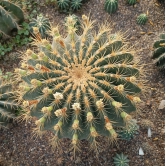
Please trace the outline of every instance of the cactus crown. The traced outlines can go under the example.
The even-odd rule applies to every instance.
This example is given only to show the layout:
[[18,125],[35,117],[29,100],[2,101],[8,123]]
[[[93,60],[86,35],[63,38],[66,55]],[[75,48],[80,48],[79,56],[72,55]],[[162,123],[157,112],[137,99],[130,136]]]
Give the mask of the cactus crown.
[[161,34],[160,37],[160,39],[154,43],[153,48],[155,49],[153,53],[152,58],[153,59],[155,60],[155,64],[161,69],[165,68],[165,34]]
[[146,23],[148,19],[147,14],[140,14],[137,18],[137,23],[141,25],[144,25]]
[[117,156],[113,157],[115,166],[129,166],[129,164],[128,164],[130,160],[127,158],[128,156],[123,154],[122,152],[121,154],[117,154],[115,155]]
[[58,142],[58,138],[68,138],[72,139],[72,146],[77,147],[80,139],[87,139],[92,143],[92,147],[96,147],[96,137],[102,135],[106,136],[112,140],[116,140],[117,136],[116,130],[116,126],[126,126],[131,119],[130,112],[136,111],[140,98],[135,95],[141,92],[138,76],[139,78],[139,67],[133,60],[132,51],[129,50],[123,42],[123,36],[117,33],[113,36],[110,32],[110,27],[106,24],[100,26],[98,34],[93,32],[92,30],[94,22],[90,20],[87,16],[83,15],[82,20],[83,33],[79,36],[75,33],[77,29],[73,25],[75,22],[71,20],[69,24],[66,24],[68,36],[65,38],[61,36],[57,27],[56,27],[51,30],[51,34],[53,38],[52,44],[48,41],[46,39],[33,41],[38,48],[38,52],[33,52],[32,50],[28,50],[23,57],[23,61],[20,69],[16,69],[16,72],[23,80],[20,93],[24,100],[23,105],[28,115],[37,117],[36,125],[38,131],[51,130],[55,135],[54,141]]
[[18,29],[19,28],[19,24],[23,22],[24,20],[24,15],[22,10],[17,4],[12,2],[13,1],[5,0],[1,0],[0,3],[0,33],[5,34],[3,35],[9,36],[11,35],[11,31],[14,29]]

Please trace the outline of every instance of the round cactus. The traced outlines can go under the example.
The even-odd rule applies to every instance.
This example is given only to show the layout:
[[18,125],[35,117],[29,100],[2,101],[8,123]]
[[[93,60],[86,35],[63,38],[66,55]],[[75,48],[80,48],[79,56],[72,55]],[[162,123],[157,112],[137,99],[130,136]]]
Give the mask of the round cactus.
[[162,34],[161,33],[160,38],[159,40],[155,42],[153,48],[156,50],[153,52],[152,59],[155,59],[155,64],[161,69],[165,68],[165,34]]
[[124,43],[123,35],[119,34],[112,35],[107,24],[100,25],[99,31],[95,33],[93,29],[93,23],[87,16],[83,15],[82,20],[83,33],[79,37],[76,33],[76,29],[73,24],[66,24],[68,34],[65,38],[61,36],[57,27],[52,29],[50,33],[53,38],[52,44],[46,39],[34,41],[34,45],[38,46],[38,51],[27,50],[23,56],[23,60],[21,64],[21,68],[16,69],[17,77],[21,77],[22,81],[20,88],[20,95],[23,99],[23,108],[27,111],[26,116],[33,116],[37,118],[36,123],[36,130],[39,133],[46,130],[50,130],[55,134],[54,141],[58,144],[60,138],[68,138],[72,139],[72,144],[75,149],[79,144],[79,140],[86,139],[91,142],[92,147],[96,147],[96,137],[101,135],[106,136],[112,141],[117,139],[116,126],[128,126],[132,118],[130,114],[131,112],[136,111],[138,103],[142,100],[137,96],[141,91],[141,81],[139,80],[141,69],[133,57],[134,51],[127,49],[127,47]]
[[116,12],[118,8],[118,0],[105,0],[105,4],[104,5],[105,11],[109,13],[110,14],[111,14]]
[[17,108],[18,110],[18,106],[16,102],[16,98],[14,92],[12,92],[12,84],[8,82],[9,83],[5,83],[3,79],[1,77],[0,79],[0,128],[6,126],[8,121],[14,118],[15,118],[15,112]]
[[127,1],[129,5],[133,5],[137,3],[135,2],[138,0],[127,0]]
[[147,22],[148,18],[146,14],[140,14],[137,18],[137,23],[141,25],[143,25]]
[[76,10],[80,9],[82,5],[82,0],[72,0],[71,3],[71,8],[73,11]]
[[123,154],[122,152],[121,154],[117,154],[115,155],[117,156],[113,157],[115,166],[129,166],[129,164],[128,164],[130,160],[127,158],[128,156]]
[[139,128],[139,126],[137,125],[135,120],[131,120],[130,126],[129,124],[127,128],[123,128],[122,130],[118,132],[118,136],[119,135],[121,139],[128,140],[129,140],[134,137],[134,134],[138,132],[137,131]]
[[32,33],[33,32],[33,28],[36,27],[39,29],[39,33],[40,33],[42,38],[45,38],[47,35],[47,31],[50,30],[50,26],[51,28],[50,24],[49,19],[44,17],[43,15],[39,15],[38,17],[37,15],[37,19],[32,19],[32,20],[29,25],[31,29]]
[[58,7],[62,10],[67,10],[65,11],[69,10],[69,8],[70,0],[58,0],[57,3],[58,3]]

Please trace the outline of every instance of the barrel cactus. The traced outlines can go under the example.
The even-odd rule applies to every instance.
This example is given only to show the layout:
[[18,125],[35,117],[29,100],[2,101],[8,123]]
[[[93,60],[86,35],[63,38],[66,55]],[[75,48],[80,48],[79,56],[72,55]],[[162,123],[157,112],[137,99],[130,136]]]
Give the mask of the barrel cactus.
[[108,12],[110,14],[115,13],[117,11],[118,7],[118,0],[105,0],[104,8],[106,12]]
[[31,32],[33,32],[33,28],[36,27],[38,28],[42,38],[45,38],[47,35],[47,31],[50,30],[51,25],[50,24],[49,19],[44,17],[44,16],[40,14],[41,15],[37,16],[37,19],[32,19],[32,20],[29,25],[31,29]]
[[129,5],[133,5],[136,4],[137,0],[127,0],[127,1]]
[[115,155],[117,156],[113,157],[115,166],[129,166],[129,161],[131,161],[127,158],[128,156],[123,154],[122,152],[121,154],[117,154]]
[[147,22],[148,18],[146,14],[140,14],[137,18],[137,23],[141,25],[143,25]]
[[58,7],[62,10],[67,10],[65,11],[69,10],[70,6],[69,7],[70,3],[70,0],[59,0],[57,1]]
[[82,20],[83,33],[78,36],[73,24],[66,25],[67,27],[67,37],[62,37],[59,32],[58,27],[52,28],[50,34],[53,38],[52,44],[46,39],[34,41],[34,45],[38,46],[38,51],[27,50],[23,56],[21,67],[15,70],[16,76],[22,80],[20,87],[20,99],[23,98],[23,108],[26,110],[25,117],[36,117],[36,130],[39,135],[46,130],[51,130],[54,134],[54,140],[57,145],[61,138],[71,138],[74,149],[77,149],[80,140],[84,139],[88,139],[94,149],[97,145],[96,138],[99,136],[106,136],[111,142],[117,139],[116,126],[128,126],[132,118],[130,113],[137,110],[137,105],[142,100],[137,96],[141,91],[142,85],[138,78],[141,76],[141,69],[133,59],[133,55],[134,51],[127,49],[127,46],[123,43],[124,41],[123,35],[118,33],[114,35],[111,34],[109,26],[106,24],[100,25],[99,31],[95,33],[93,29],[93,23],[87,16],[83,15]]
[[156,60],[155,61],[155,64],[161,69],[165,68],[165,34],[161,34],[160,37],[160,39],[154,43],[153,48],[156,50],[153,52],[152,59]]
[[76,10],[80,9],[82,5],[82,0],[72,0],[71,3],[71,7],[73,11]]
[[4,35],[8,36],[12,35],[12,30],[17,29],[19,28],[19,24],[21,24],[24,20],[24,14],[22,10],[16,3],[12,3],[11,1],[5,0],[1,0],[0,3],[0,33],[4,34]]
[[16,98],[14,92],[12,92],[12,84],[10,83],[5,83],[3,79],[1,77],[0,79],[0,127],[3,127],[7,125],[8,121],[14,118],[15,118],[15,112],[17,108],[18,110],[18,104],[17,106]]

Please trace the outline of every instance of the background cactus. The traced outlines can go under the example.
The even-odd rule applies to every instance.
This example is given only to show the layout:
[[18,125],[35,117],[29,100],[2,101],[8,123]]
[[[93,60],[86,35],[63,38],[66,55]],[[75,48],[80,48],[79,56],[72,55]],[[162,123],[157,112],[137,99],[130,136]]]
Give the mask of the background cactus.
[[128,164],[130,160],[127,158],[128,156],[123,154],[122,152],[121,154],[117,154],[115,155],[117,156],[113,157],[115,166],[129,166],[129,164]]
[[141,83],[138,78],[139,78],[141,70],[136,61],[133,61],[133,53],[123,42],[123,36],[118,33],[112,37],[109,26],[106,24],[100,25],[99,31],[96,33],[92,32],[94,22],[89,20],[88,16],[82,15],[82,21],[83,33],[79,36],[75,33],[77,29],[75,29],[73,24],[66,25],[68,34],[66,38],[61,36],[57,27],[53,28],[50,35],[52,35],[53,39],[52,45],[47,39],[39,40],[35,40],[33,44],[38,47],[38,51],[27,50],[23,57],[21,68],[16,69],[16,78],[21,77],[22,81],[20,88],[20,99],[23,98],[23,107],[26,111],[25,115],[27,118],[33,116],[37,118],[35,131],[39,134],[46,130],[50,130],[55,134],[54,139],[54,143],[58,145],[60,138],[68,138],[72,139],[72,145],[75,150],[79,145],[79,140],[86,139],[90,141],[93,148],[97,147],[96,137],[103,135],[108,137],[111,142],[117,139],[116,126],[128,126],[132,118],[129,114],[137,109],[137,104],[141,101],[137,94],[141,92]]
[[105,11],[109,13],[110,14],[111,14],[116,12],[118,8],[118,0],[105,0],[105,4],[104,5]]
[[76,10],[80,9],[82,5],[82,0],[72,0],[71,3],[71,7],[73,11]]
[[126,129],[125,127],[120,131],[118,132],[118,136],[119,135],[121,139],[128,140],[129,140],[134,137],[134,134],[136,134],[139,128],[139,126],[137,125],[135,120],[133,119],[130,124]]
[[146,14],[140,14],[137,18],[137,23],[141,25],[143,25],[147,22],[148,18]]
[[6,126],[8,121],[14,118],[15,116],[15,112],[17,108],[18,110],[18,106],[15,100],[16,99],[15,95],[12,91],[12,85],[9,83],[4,83],[2,80],[2,78],[0,78],[0,127]]
[[129,5],[133,5],[136,4],[136,0],[127,0],[127,2]]
[[153,48],[155,49],[152,56],[152,59],[155,59],[155,64],[161,69],[165,68],[165,34],[161,34],[160,37],[160,39],[154,43]]
[[31,32],[33,32],[33,28],[36,27],[38,28],[42,38],[45,38],[47,35],[47,31],[50,30],[51,26],[48,18],[46,18],[42,15],[40,15],[36,17],[38,18],[36,19],[32,19],[32,20],[29,25],[31,29]]
[[67,10],[65,11],[69,10],[70,6],[69,7],[70,3],[70,0],[58,0],[57,3],[58,3],[58,7],[62,10]]
[[24,16],[23,12],[19,6],[15,3],[15,4],[10,1],[6,0],[1,0],[0,3],[0,33],[1,33],[8,36],[12,35],[12,30],[17,29],[19,28],[19,24],[23,22],[24,20]]

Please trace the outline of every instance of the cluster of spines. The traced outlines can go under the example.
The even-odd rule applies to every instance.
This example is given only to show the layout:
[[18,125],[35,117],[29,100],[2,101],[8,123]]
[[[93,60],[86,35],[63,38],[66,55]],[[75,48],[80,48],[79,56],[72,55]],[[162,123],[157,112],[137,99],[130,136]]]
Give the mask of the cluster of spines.
[[42,39],[34,41],[34,44],[39,47],[39,52],[36,53],[28,49],[23,58],[21,69],[16,69],[16,72],[19,73],[24,81],[20,86],[20,92],[24,100],[23,105],[29,115],[38,117],[36,123],[38,131],[51,129],[55,134],[55,140],[58,141],[58,138],[67,137],[72,139],[72,145],[76,148],[80,139],[88,139],[92,142],[92,146],[96,148],[96,137],[102,135],[109,136],[112,141],[117,139],[117,134],[114,128],[117,125],[128,125],[128,122],[132,119],[129,113],[136,110],[135,105],[141,100],[135,94],[140,92],[140,88],[137,85],[137,78],[139,75],[139,71],[136,67],[136,65],[132,63],[133,57],[122,45],[122,37],[119,35],[115,35],[114,39],[108,37],[110,29],[105,25],[100,27],[100,32],[93,37],[90,31],[94,24],[85,16],[83,16],[83,33],[80,37],[75,34],[76,28],[71,24],[67,26],[68,36],[64,39],[60,34],[57,28],[52,29],[53,42],[52,45],[46,39]]

